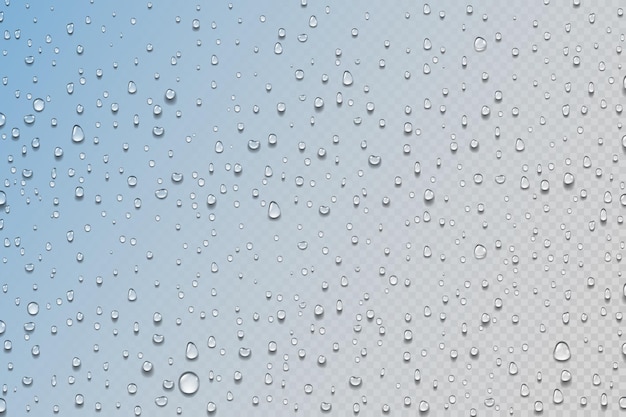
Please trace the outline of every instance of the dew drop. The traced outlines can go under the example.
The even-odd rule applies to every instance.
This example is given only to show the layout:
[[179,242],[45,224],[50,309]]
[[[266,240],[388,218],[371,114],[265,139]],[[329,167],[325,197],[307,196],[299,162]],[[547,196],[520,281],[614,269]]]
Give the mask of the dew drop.
[[344,71],[343,75],[342,80],[344,86],[349,86],[353,84],[353,77],[350,71]]
[[185,354],[187,359],[192,360],[198,359],[199,353],[197,346],[192,342],[188,342],[186,348]]
[[571,358],[571,354],[569,346],[566,342],[562,341],[559,341],[555,346],[553,354],[555,360],[560,361],[566,361],[570,359]]
[[474,249],[474,257],[477,259],[483,259],[486,257],[487,251],[486,247],[481,244],[477,244]]
[[484,38],[480,37],[476,37],[474,41],[474,47],[475,51],[480,52],[482,52],[486,50],[487,46],[487,42]]
[[178,383],[180,391],[186,395],[193,395],[198,391],[199,387],[199,379],[198,375],[191,371],[187,371],[180,375]]
[[269,204],[268,211],[268,217],[271,219],[278,219],[281,215],[281,210],[279,205],[275,201],[271,201]]
[[85,138],[85,135],[83,130],[81,126],[77,125],[74,125],[72,129],[71,138],[74,143],[78,143],[82,142]]

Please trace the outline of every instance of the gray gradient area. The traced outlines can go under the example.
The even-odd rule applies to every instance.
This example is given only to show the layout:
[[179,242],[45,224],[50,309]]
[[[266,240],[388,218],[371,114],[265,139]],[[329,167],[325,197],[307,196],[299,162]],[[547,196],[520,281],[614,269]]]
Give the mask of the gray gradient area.
[[250,1],[236,2],[4,1],[0,8],[0,260],[0,416],[203,416],[551,415],[618,415],[626,410],[626,351],[621,327],[626,294],[623,275],[626,139],[621,121],[626,88],[622,54],[624,15],[620,1],[555,0],[462,2]]

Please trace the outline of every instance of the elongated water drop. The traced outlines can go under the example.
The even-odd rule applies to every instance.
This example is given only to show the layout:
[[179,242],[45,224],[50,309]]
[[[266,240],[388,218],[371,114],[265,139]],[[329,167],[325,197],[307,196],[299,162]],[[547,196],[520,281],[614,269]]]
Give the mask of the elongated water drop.
[[271,201],[268,208],[268,215],[270,219],[277,219],[279,218],[281,214],[281,210],[279,206],[275,201]]

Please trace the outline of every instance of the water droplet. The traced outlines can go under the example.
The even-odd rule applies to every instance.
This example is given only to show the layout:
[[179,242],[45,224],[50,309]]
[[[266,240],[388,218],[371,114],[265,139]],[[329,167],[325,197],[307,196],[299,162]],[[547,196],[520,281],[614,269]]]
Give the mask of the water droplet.
[[563,182],[565,186],[569,186],[573,184],[575,179],[573,174],[569,172],[564,173]]
[[515,362],[511,362],[510,361],[508,370],[510,375],[516,375],[518,372],[518,367],[516,363]]
[[486,257],[487,251],[486,247],[480,244],[477,244],[474,249],[474,255],[476,259],[483,259]]
[[571,381],[572,376],[569,370],[563,370],[561,373],[561,381],[565,383]]
[[0,206],[1,206],[5,205],[7,200],[6,193],[4,191],[0,191]]
[[424,192],[424,200],[428,202],[433,200],[435,195],[434,196],[434,192],[430,189],[426,189]]
[[372,166],[376,166],[380,165],[381,161],[382,158],[380,156],[376,155],[370,155],[368,158],[368,163]]
[[3,398],[0,398],[0,413],[2,413],[6,412],[7,407],[6,402]]
[[242,347],[239,350],[239,356],[244,359],[249,358],[251,355],[251,350],[250,348]]
[[29,315],[33,316],[37,315],[39,311],[39,307],[38,303],[34,302],[30,302],[27,306],[27,311]]
[[78,143],[82,142],[85,138],[85,135],[83,130],[81,126],[77,125],[74,125],[72,129],[71,138],[74,143]]
[[480,37],[476,37],[474,41],[474,47],[475,51],[480,52],[482,52],[486,50],[487,46],[487,42],[484,38]]
[[279,206],[275,201],[271,201],[269,204],[268,211],[268,215],[270,219],[278,219],[281,215],[281,210]]
[[360,387],[362,383],[362,378],[360,377],[355,376],[351,376],[349,380],[349,382],[350,386],[355,387]]
[[38,112],[39,112],[43,111],[45,107],[45,103],[43,99],[39,98],[36,98],[33,102],[33,109]]
[[166,198],[168,194],[168,190],[164,188],[163,188],[155,191],[155,196],[159,199],[164,199]]
[[353,77],[350,71],[344,71],[343,75],[342,80],[344,86],[349,86],[353,84]]
[[215,403],[213,402],[208,402],[207,405],[207,412],[210,413],[214,413],[216,411],[217,407]]
[[191,371],[187,371],[180,375],[178,383],[179,388],[182,393],[188,395],[192,395],[196,393],[199,388],[199,379],[198,375]]
[[569,346],[566,342],[562,341],[559,341],[555,346],[553,354],[556,361],[566,361],[570,359],[571,358],[571,354]]
[[423,400],[419,402],[419,411],[423,413],[427,412],[429,409],[429,404],[427,401]]
[[564,397],[562,391],[558,389],[555,389],[553,393],[553,402],[556,404],[560,404],[564,401]]
[[165,396],[160,396],[155,398],[155,404],[160,407],[162,407],[166,406],[168,402],[168,398]]
[[517,138],[515,143],[515,147],[516,151],[520,152],[524,150],[525,148],[525,144],[522,138]]
[[137,91],[137,87],[135,82],[133,81],[129,81],[128,83],[127,90],[129,94],[135,94]]
[[192,360],[198,359],[199,353],[197,346],[192,342],[188,342],[186,348],[185,354],[187,359]]
[[171,89],[167,89],[165,93],[165,96],[166,100],[171,101],[175,99],[176,95],[176,94],[175,90]]

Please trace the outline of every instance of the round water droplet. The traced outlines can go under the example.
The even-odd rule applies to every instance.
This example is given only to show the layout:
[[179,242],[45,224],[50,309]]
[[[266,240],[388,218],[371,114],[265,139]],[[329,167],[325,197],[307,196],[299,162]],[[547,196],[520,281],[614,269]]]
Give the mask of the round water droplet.
[[36,98],[33,102],[33,109],[38,112],[39,112],[43,111],[45,107],[45,103],[43,99],[39,98]]
[[626,409],[626,397],[620,397],[619,400],[619,407],[622,409]]
[[481,244],[477,244],[474,249],[474,257],[477,259],[483,259],[486,257],[487,251],[486,247]]
[[178,383],[180,391],[184,394],[189,395],[193,395],[198,391],[199,387],[199,379],[198,375],[191,371],[187,371],[180,375]]
[[78,143],[82,142],[85,138],[85,135],[83,130],[81,126],[77,125],[74,125],[72,129],[71,138],[74,143]]
[[213,413],[216,411],[217,407],[215,403],[213,402],[208,402],[207,405],[207,412],[212,414]]
[[279,205],[275,201],[271,201],[269,204],[268,211],[268,217],[271,219],[277,219],[279,218],[281,214],[281,210]]
[[564,173],[563,182],[565,186],[569,186],[573,184],[575,179],[573,174],[569,172]]
[[487,46],[487,42],[484,38],[480,37],[476,37],[474,41],[474,47],[475,51],[480,52],[482,52],[486,50]]
[[7,200],[6,193],[4,191],[0,191],[0,206],[1,206],[5,205]]
[[421,400],[419,404],[419,411],[423,413],[427,412],[429,409],[429,404],[427,401]]
[[165,98],[169,101],[174,100],[176,96],[176,94],[175,90],[171,89],[167,89],[165,93]]
[[566,361],[570,359],[571,358],[571,354],[569,346],[566,342],[562,341],[559,341],[555,346],[553,355],[554,355],[555,360],[560,361]]
[[34,316],[38,314],[39,310],[39,305],[35,302],[30,302],[27,306],[27,311],[29,315]]
[[0,398],[0,413],[2,413],[6,412],[7,407],[6,405],[6,401],[2,398]]

